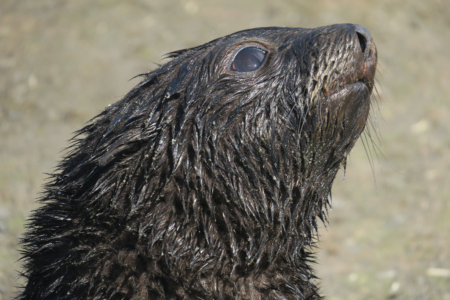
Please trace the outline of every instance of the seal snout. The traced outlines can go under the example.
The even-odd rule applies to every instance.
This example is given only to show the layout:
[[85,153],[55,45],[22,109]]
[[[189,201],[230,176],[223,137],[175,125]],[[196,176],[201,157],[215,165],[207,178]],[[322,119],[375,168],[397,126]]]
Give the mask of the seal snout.
[[361,69],[357,73],[358,80],[366,84],[370,91],[372,91],[373,87],[374,80],[377,62],[377,50],[374,42],[369,30],[363,26],[358,24],[353,24],[357,41],[359,42],[359,47],[363,55],[363,59],[361,56]]
[[369,57],[371,45],[373,40],[369,30],[363,26],[361,25],[356,24],[354,25],[356,33],[356,34],[358,38],[360,45],[362,53],[364,54],[364,58],[366,59]]

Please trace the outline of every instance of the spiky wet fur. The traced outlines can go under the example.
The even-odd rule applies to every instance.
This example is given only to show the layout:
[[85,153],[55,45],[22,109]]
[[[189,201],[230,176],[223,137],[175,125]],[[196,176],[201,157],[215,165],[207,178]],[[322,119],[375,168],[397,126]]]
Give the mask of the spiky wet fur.
[[[364,127],[370,103],[367,95],[362,95],[351,110],[342,101],[332,104],[327,95],[329,91],[343,86],[342,75],[352,76],[354,53],[357,46],[350,25],[336,25],[317,29],[263,28],[239,32],[198,47],[171,53],[172,60],[154,71],[144,74],[145,79],[118,102],[108,107],[88,125],[77,132],[70,150],[45,188],[41,207],[31,216],[23,243],[24,275],[29,280],[19,299],[319,299],[311,264],[318,217],[324,221],[333,179]],[[249,43],[258,44],[269,50],[267,60],[261,70],[251,73],[233,73],[228,68],[237,48]]]

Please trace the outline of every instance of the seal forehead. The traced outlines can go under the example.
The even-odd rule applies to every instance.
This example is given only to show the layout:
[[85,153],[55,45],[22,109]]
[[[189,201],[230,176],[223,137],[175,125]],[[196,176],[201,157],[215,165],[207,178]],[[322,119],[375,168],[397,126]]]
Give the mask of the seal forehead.
[[231,43],[242,40],[262,40],[273,43],[279,46],[291,44],[296,40],[304,38],[311,40],[319,39],[324,37],[329,39],[332,35],[336,36],[352,34],[355,30],[353,24],[341,24],[335,25],[314,28],[306,28],[284,27],[264,27],[241,31],[227,36],[220,40]]

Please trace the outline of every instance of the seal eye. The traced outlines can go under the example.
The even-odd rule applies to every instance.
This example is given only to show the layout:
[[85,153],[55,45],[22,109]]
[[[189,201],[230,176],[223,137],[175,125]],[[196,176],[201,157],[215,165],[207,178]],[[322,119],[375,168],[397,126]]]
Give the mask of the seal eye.
[[230,70],[241,72],[249,72],[257,70],[261,66],[264,61],[267,52],[255,47],[249,47],[240,51],[235,57],[232,65]]

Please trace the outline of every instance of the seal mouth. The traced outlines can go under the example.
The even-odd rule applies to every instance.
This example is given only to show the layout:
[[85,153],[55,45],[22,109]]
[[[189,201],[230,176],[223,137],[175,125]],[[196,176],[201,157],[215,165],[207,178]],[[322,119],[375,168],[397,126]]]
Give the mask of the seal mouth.
[[341,95],[343,95],[351,91],[367,94],[367,98],[373,92],[377,60],[377,52],[375,43],[371,40],[364,45],[361,41],[360,35],[357,34],[356,37],[361,45],[360,49],[355,50],[354,61],[355,66],[353,70],[347,74],[340,80],[341,84],[329,90],[328,95],[331,98],[335,98]]
[[330,99],[334,99],[337,97],[342,96],[347,93],[351,91],[367,91],[369,95],[370,93],[370,89],[368,85],[365,81],[366,80],[358,80],[358,81],[351,83],[347,84],[343,87],[332,90],[328,95]]
[[[364,130],[371,104],[371,96],[374,86],[377,58],[377,53],[374,41],[369,41],[365,47],[354,47],[353,57],[348,68],[349,72],[341,77],[334,87],[329,89],[326,95],[326,109],[330,115],[338,124],[342,124],[342,137],[346,137],[350,138],[358,135]],[[354,39],[362,44],[360,39],[357,34]]]

